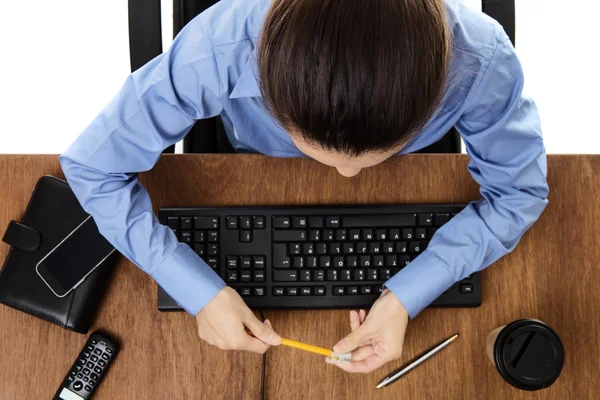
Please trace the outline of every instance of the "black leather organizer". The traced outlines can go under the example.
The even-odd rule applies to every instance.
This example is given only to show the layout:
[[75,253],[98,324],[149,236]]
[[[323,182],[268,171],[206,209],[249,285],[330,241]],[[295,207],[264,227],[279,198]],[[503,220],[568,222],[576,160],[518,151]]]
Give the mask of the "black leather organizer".
[[115,263],[116,251],[100,265],[78,286],[64,297],[60,298],[55,295],[36,272],[36,264],[88,217],[67,183],[63,180],[50,176],[44,176],[38,180],[21,222],[11,221],[2,240],[11,246],[10,250],[0,273],[0,303],[76,332],[87,333],[90,327]]

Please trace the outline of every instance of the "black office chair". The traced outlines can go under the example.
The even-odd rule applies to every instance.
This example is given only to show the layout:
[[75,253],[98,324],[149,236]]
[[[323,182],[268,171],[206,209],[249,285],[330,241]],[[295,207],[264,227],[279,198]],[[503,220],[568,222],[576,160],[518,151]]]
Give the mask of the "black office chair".
[[[160,0],[129,0],[129,22],[131,71],[134,71],[162,52]],[[220,117],[216,117],[197,121],[184,140],[183,149],[185,153],[233,153],[234,151],[228,139]],[[515,0],[504,0],[490,1],[482,0],[482,11],[494,18],[501,24],[514,46],[515,40]],[[173,0],[173,35],[176,36],[187,23],[206,9],[218,2],[218,0]],[[419,151],[419,153],[461,153],[461,147],[460,136],[454,128],[437,142]],[[164,152],[174,152],[174,147],[172,146]]]

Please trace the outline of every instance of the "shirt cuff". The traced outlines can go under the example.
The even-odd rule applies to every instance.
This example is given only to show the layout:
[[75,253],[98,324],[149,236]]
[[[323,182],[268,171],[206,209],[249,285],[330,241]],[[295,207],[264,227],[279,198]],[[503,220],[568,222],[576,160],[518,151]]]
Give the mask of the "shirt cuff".
[[446,264],[433,253],[427,250],[384,283],[384,287],[388,288],[397,297],[408,312],[410,319],[412,319],[420,312],[429,305],[455,283],[455,281]]
[[185,311],[191,315],[195,315],[223,289],[225,284],[218,274],[209,266],[186,244],[179,244],[173,253],[167,256],[159,266],[155,269],[151,275],[154,279]]

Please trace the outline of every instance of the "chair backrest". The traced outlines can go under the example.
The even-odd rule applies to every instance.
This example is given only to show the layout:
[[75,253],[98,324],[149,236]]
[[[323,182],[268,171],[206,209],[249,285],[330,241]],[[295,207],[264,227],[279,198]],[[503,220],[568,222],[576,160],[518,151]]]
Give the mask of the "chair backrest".
[[[132,72],[162,52],[161,25],[160,0],[129,0],[129,12],[130,54]],[[227,140],[223,126],[219,117],[197,121],[184,140],[184,153],[204,153],[229,152],[233,151]],[[482,0],[482,10],[501,24],[514,46],[515,40],[515,0],[498,0],[492,1]],[[199,14],[220,0],[173,0],[173,35],[176,36],[186,24]],[[421,150],[420,153],[461,153],[461,147],[460,136],[454,128],[437,142]],[[173,152],[173,146],[164,152]]]

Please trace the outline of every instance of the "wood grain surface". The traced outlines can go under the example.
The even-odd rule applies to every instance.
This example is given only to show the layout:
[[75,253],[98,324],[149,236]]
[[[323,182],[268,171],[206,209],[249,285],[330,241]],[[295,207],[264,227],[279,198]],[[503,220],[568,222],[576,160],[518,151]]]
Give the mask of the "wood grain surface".
[[[549,156],[550,199],[546,211],[513,252],[483,272],[483,306],[473,309],[427,309],[409,323],[402,358],[368,375],[348,374],[325,363],[321,357],[282,347],[267,352],[266,399],[595,399],[600,394],[600,281],[597,274],[600,261],[600,156]],[[338,175],[334,170],[307,159],[279,159],[247,155],[164,155],[154,169],[140,176],[156,207],[191,206],[401,203],[459,203],[479,199],[478,187],[468,174],[466,155],[409,155],[371,168],[350,179]],[[194,319],[184,313],[161,313],[156,309],[157,293],[155,282],[122,256],[92,329],[102,328],[122,342],[121,351],[95,395],[96,399],[260,399],[261,356],[237,352],[223,352],[198,340]],[[50,399],[87,338],[0,305],[0,400]],[[488,331],[520,317],[539,318],[553,327],[562,338],[567,356],[560,380],[544,391],[522,392],[505,383],[485,355],[485,341]],[[13,219],[20,220],[37,179],[45,174],[62,177],[57,156],[0,156],[0,232]],[[348,310],[327,311],[268,311],[264,313],[282,336],[330,348],[350,330]],[[389,372],[457,331],[460,339],[389,388],[377,390],[374,385]],[[10,247],[1,243],[0,260],[4,259]]]

